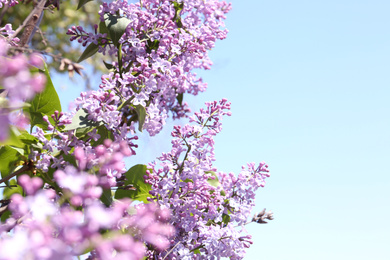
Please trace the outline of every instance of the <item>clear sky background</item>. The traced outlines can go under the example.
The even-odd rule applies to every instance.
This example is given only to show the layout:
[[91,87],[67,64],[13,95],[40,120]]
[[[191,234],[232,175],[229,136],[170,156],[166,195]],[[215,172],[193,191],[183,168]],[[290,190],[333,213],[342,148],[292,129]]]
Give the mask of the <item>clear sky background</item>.
[[[227,172],[239,172],[241,166],[247,162],[265,161],[270,165],[271,175],[266,186],[258,192],[256,212],[265,208],[274,212],[276,219],[266,225],[250,224],[248,230],[255,240],[245,259],[288,260],[361,260],[365,259],[390,260],[390,115],[390,1],[366,0],[290,1],[232,0],[233,8],[226,23],[230,32],[227,39],[218,43],[210,55],[214,63],[212,70],[201,73],[205,81],[209,83],[209,90],[195,98],[184,97],[196,111],[204,102],[228,98],[232,103],[232,117],[224,119],[224,130],[216,139],[216,167]],[[143,137],[142,149],[136,157],[130,159],[129,164],[146,163],[162,152],[170,149],[168,136],[173,126],[169,123],[159,137],[151,138]],[[83,82],[78,78],[79,84],[69,84],[59,92],[64,102],[74,97],[83,86]],[[67,85],[58,81],[57,85]]]

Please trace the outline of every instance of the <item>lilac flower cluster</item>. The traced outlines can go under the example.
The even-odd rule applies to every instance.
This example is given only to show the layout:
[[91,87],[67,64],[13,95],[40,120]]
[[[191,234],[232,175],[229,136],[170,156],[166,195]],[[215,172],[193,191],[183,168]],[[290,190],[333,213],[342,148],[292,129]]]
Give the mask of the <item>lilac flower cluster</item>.
[[[101,89],[88,96],[82,96],[80,102],[94,120],[102,120],[112,128],[118,128],[125,120],[130,127],[134,118],[134,108],[122,105],[130,103],[134,106],[145,106],[147,115],[143,128],[148,131],[150,135],[156,135],[162,128],[170,110],[173,114],[173,118],[183,117],[190,111],[186,103],[181,101],[184,93],[195,95],[206,89],[207,85],[191,71],[198,68],[209,69],[212,63],[207,56],[207,51],[213,48],[216,40],[226,38],[227,29],[222,29],[224,16],[230,9],[230,4],[217,1],[190,1],[174,2],[170,0],[144,0],[134,4],[129,4],[125,1],[116,1],[112,3],[104,3],[100,10],[100,18],[103,23],[108,15],[114,15],[120,13],[122,18],[127,18],[128,25],[123,35],[119,41],[119,46],[114,44],[110,39],[106,38],[106,34],[98,33],[95,25],[95,34],[88,33],[80,26],[69,29],[68,34],[72,35],[71,40],[77,39],[85,45],[90,42],[99,45],[99,51],[104,53],[117,54],[120,50],[122,57],[120,61],[112,64],[116,71],[102,77]],[[107,92],[113,93],[108,96]]]
[[254,163],[248,164],[248,168],[243,167],[238,177],[231,173],[216,172],[212,164],[215,159],[214,154],[214,136],[221,131],[221,120],[223,115],[229,115],[230,104],[224,99],[219,102],[206,103],[207,109],[203,109],[190,119],[195,125],[176,126],[173,132],[172,149],[170,153],[165,153],[158,159],[161,161],[159,169],[155,163],[149,164],[152,170],[148,172],[147,180],[152,185],[151,200],[155,200],[163,208],[172,209],[172,216],[171,222],[176,229],[177,235],[171,242],[172,252],[168,255],[163,251],[158,257],[169,257],[166,259],[203,259],[226,257],[233,259],[240,259],[245,255],[245,250],[251,243],[250,236],[241,234],[246,231],[243,229],[254,205],[254,192],[264,185],[264,179],[269,176],[266,163],[262,163],[256,168]]
[[[55,193],[48,190],[40,190],[35,194],[23,198],[20,194],[14,194],[10,206],[12,215],[0,229],[0,245],[1,259],[73,259],[73,255],[81,255],[93,248],[92,255],[97,259],[141,259],[145,253],[144,242],[162,249],[166,249],[167,237],[172,235],[173,230],[162,217],[166,213],[160,214],[152,203],[134,211],[138,207],[131,206],[129,201],[124,200],[115,202],[112,207],[108,208],[92,200],[83,206],[84,211],[75,210],[64,202],[60,207],[56,200]],[[10,229],[14,230],[12,235],[6,232]]]
[[[11,24],[7,24],[3,27],[0,27],[0,34],[1,38],[3,38],[8,41],[11,45],[17,45],[17,44],[20,40],[20,39],[16,37],[14,38],[11,37],[15,34],[15,32],[12,28],[12,26]],[[6,48],[5,51],[7,50]]]
[[20,2],[17,0],[0,0],[0,8],[2,8],[4,6],[9,5],[11,7],[16,5]]
[[[148,165],[137,165],[126,171],[124,159],[135,154],[136,131],[146,130],[152,137],[160,132],[170,114],[174,119],[186,117],[190,110],[183,100],[185,94],[195,95],[206,89],[206,84],[194,73],[194,69],[210,69],[211,63],[206,52],[213,48],[217,39],[224,39],[227,33],[223,21],[231,6],[224,1],[212,0],[142,0],[135,4],[119,0],[102,4],[99,11],[101,23],[94,26],[94,33],[88,33],[80,25],[69,28],[68,34],[92,52],[97,51],[114,56],[117,61],[105,65],[110,72],[103,76],[98,90],[83,92],[75,102],[75,109],[69,113],[53,110],[36,112],[42,118],[31,126],[31,135],[26,131],[21,134],[22,148],[10,145],[0,146],[0,155],[9,151],[18,158],[8,164],[16,169],[11,173],[18,177],[10,181],[1,167],[1,183],[7,184],[4,203],[8,216],[0,212],[2,223],[0,227],[0,259],[69,259],[86,254],[89,259],[216,259],[223,257],[242,259],[252,242],[244,227],[254,206],[255,193],[269,175],[267,165],[250,163],[238,174],[219,172],[214,166],[214,138],[222,129],[222,117],[231,115],[230,104],[226,99],[206,103],[206,107],[190,117],[190,124],[175,126],[172,135],[172,149]],[[44,80],[41,74],[31,74],[27,65],[41,65],[36,56],[17,55],[11,59],[6,57],[8,43],[16,43],[15,39],[7,39],[7,43],[0,39],[0,84],[6,95],[0,99],[0,127],[8,127],[12,110],[19,110],[43,88]],[[264,219],[272,219],[272,213],[253,217],[252,222],[264,223]],[[14,33],[8,24],[0,33],[8,36]],[[0,141],[8,139],[0,128]]]
[[96,33],[88,33],[80,26],[73,26],[68,30],[67,35],[74,35],[70,38],[70,42],[77,39],[79,43],[82,43],[82,46],[86,47],[85,46],[90,43],[98,44],[98,39],[102,38],[102,44],[105,44],[104,38],[108,35],[106,34],[102,34],[97,32],[98,26],[96,25],[94,26],[95,32]]
[[[41,152],[33,151],[30,155],[30,159],[35,163],[36,167],[44,172],[48,172],[51,169],[68,169],[68,176],[61,171],[57,171],[58,177],[54,176],[58,183],[69,181],[70,185],[76,185],[72,180],[73,173],[76,163],[68,161],[64,158],[72,154],[75,158],[79,169],[90,171],[95,170],[98,177],[92,185],[99,185],[106,188],[115,187],[117,184],[117,179],[121,178],[125,170],[124,158],[136,153],[130,148],[134,145],[125,141],[113,142],[109,139],[104,140],[104,144],[93,146],[93,141],[100,140],[100,135],[94,131],[88,132],[86,140],[81,140],[77,138],[73,131],[69,131],[65,133],[60,132],[47,121],[49,128],[53,129],[52,138],[48,140],[45,135],[44,131],[38,127],[36,131],[33,135],[43,144]],[[67,118],[63,119],[61,115],[57,125],[61,125],[69,122]],[[81,193],[87,192],[83,187],[79,187]],[[82,182],[86,184],[87,175]],[[136,137],[128,140],[137,139]],[[66,178],[70,178],[68,181]]]
[[[34,54],[28,57],[25,55],[21,54],[11,57],[7,56],[7,52],[9,47],[9,43],[0,37],[0,118],[0,141],[3,141],[7,139],[9,135],[9,126],[11,123],[23,129],[28,123],[28,119],[24,115],[20,109],[24,107],[24,102],[34,97],[36,93],[41,92],[44,88],[46,79],[45,76],[40,73],[30,73],[30,66],[42,67],[43,61],[38,55]],[[12,29],[11,25],[8,24],[4,27],[0,28],[0,33],[3,35],[12,35],[14,31]],[[11,44],[15,43],[17,38],[11,40]]]
[[[99,178],[72,166],[68,166],[63,170],[58,170],[54,173],[55,187],[41,189],[43,183],[42,179],[35,177],[31,178],[27,175],[19,176],[19,183],[27,193],[26,197],[16,194],[12,195],[9,210],[13,213],[0,228],[0,248],[1,256],[5,259],[71,259],[75,255],[80,255],[94,249],[91,255],[98,259],[141,259],[144,255],[146,249],[144,245],[154,246],[163,251],[169,244],[168,238],[173,235],[174,229],[167,222],[171,213],[167,209],[161,210],[154,204],[132,206],[129,199],[116,200],[109,209],[99,202],[103,191]],[[87,159],[80,147],[75,153],[80,167],[86,167]],[[101,146],[99,157],[104,162],[111,157],[111,153]],[[82,207],[83,211],[77,210],[78,207]],[[6,233],[13,229],[13,234]],[[16,254],[15,249],[19,243],[18,249]]]

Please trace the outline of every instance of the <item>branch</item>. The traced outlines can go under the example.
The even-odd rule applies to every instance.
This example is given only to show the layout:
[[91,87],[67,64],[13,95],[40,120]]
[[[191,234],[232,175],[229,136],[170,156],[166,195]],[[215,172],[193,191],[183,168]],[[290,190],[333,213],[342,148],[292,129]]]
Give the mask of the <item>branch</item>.
[[0,180],[0,184],[5,182],[14,177],[24,172],[29,170],[31,166],[25,165],[23,167],[9,175]]
[[188,155],[191,150],[192,146],[188,144],[184,138],[183,139],[186,144],[188,149],[187,150],[185,156],[181,165],[179,169],[179,173],[181,174],[182,173],[184,168],[184,164],[187,159]]
[[39,23],[42,17],[45,4],[46,4],[46,0],[40,0],[38,4],[36,5],[32,11],[20,26],[16,29],[14,34],[11,37],[11,39],[15,38],[20,32],[24,27],[25,29],[20,39],[19,46],[23,47],[24,46],[28,44],[34,32],[36,27]]
[[1,25],[1,21],[2,21],[5,14],[9,8],[9,4],[6,4],[2,9],[1,13],[0,14],[0,23]]

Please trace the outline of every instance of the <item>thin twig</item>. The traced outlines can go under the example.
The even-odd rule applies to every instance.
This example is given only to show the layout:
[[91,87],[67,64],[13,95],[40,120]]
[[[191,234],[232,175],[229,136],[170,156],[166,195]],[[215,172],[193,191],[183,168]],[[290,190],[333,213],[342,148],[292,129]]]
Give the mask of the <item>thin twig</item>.
[[55,61],[57,61],[61,62],[61,64],[59,68],[60,70],[64,70],[66,65],[69,73],[71,74],[73,71],[77,73],[81,76],[83,75],[81,71],[85,68],[79,64],[72,61],[67,58],[63,58],[61,54],[54,54],[44,51],[26,47],[13,46],[9,46],[9,48],[14,50],[17,51],[31,53],[38,53],[52,57]]
[[43,55],[51,56],[56,61],[64,59],[60,54],[56,55],[45,51],[39,50],[32,48],[17,46],[7,46],[11,49],[14,49],[18,51],[21,51],[29,53],[39,53]]
[[168,255],[174,250],[176,246],[178,246],[179,243],[180,245],[180,241],[168,252],[162,260],[165,260]]
[[0,180],[0,184],[5,182],[14,177],[30,169],[30,166],[26,165],[23,166],[23,167],[11,174],[7,176]]
[[18,187],[15,185],[11,185],[7,186],[0,186],[0,188],[13,187]]
[[182,137],[182,139],[185,143],[187,147],[187,150],[185,156],[181,165],[179,169],[179,173],[181,174],[182,173],[184,168],[184,164],[187,159],[188,155],[191,150],[192,146],[188,144],[186,140],[184,140],[186,139]]
[[47,46],[47,42],[44,36],[44,34],[40,28],[38,27],[37,26],[37,31],[38,31],[42,39],[42,43],[46,46]]

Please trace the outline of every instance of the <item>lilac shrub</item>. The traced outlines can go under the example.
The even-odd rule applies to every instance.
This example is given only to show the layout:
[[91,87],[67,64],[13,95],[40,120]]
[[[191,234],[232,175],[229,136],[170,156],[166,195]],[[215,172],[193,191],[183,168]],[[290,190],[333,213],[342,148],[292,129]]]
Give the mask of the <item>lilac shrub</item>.
[[[114,59],[112,63],[103,61],[108,71],[102,78],[98,89],[81,93],[74,103],[74,110],[64,113],[46,67],[37,56],[11,55],[10,50],[19,44],[10,25],[0,28],[0,33],[4,36],[0,40],[0,85],[2,92],[0,111],[0,183],[4,184],[0,210],[0,259],[70,259],[83,255],[89,259],[209,259],[225,257],[241,260],[252,241],[244,226],[250,222],[265,223],[273,218],[271,213],[263,212],[248,220],[254,205],[256,190],[264,185],[269,174],[266,163],[250,163],[237,175],[218,171],[214,166],[214,136],[222,130],[222,116],[230,116],[230,104],[226,99],[206,103],[206,107],[190,116],[190,108],[183,100],[184,95],[196,95],[208,87],[195,73],[194,69],[209,69],[212,63],[206,53],[214,47],[216,40],[225,38],[227,34],[224,24],[225,15],[231,8],[230,4],[216,0],[142,0],[135,4],[119,0],[99,6],[100,23],[93,26],[93,33],[80,26],[72,26],[67,33],[72,41],[77,41],[86,48],[79,61],[86,59],[99,52]],[[158,135],[169,117],[176,119],[189,117],[190,124],[174,127],[172,134],[172,149],[147,165],[138,164],[127,170],[125,163],[126,158],[135,155],[138,148],[138,132],[147,131],[150,136]],[[30,131],[24,131],[22,122],[29,122]],[[28,64],[39,67],[31,70]],[[14,117],[14,112],[25,116]]]

